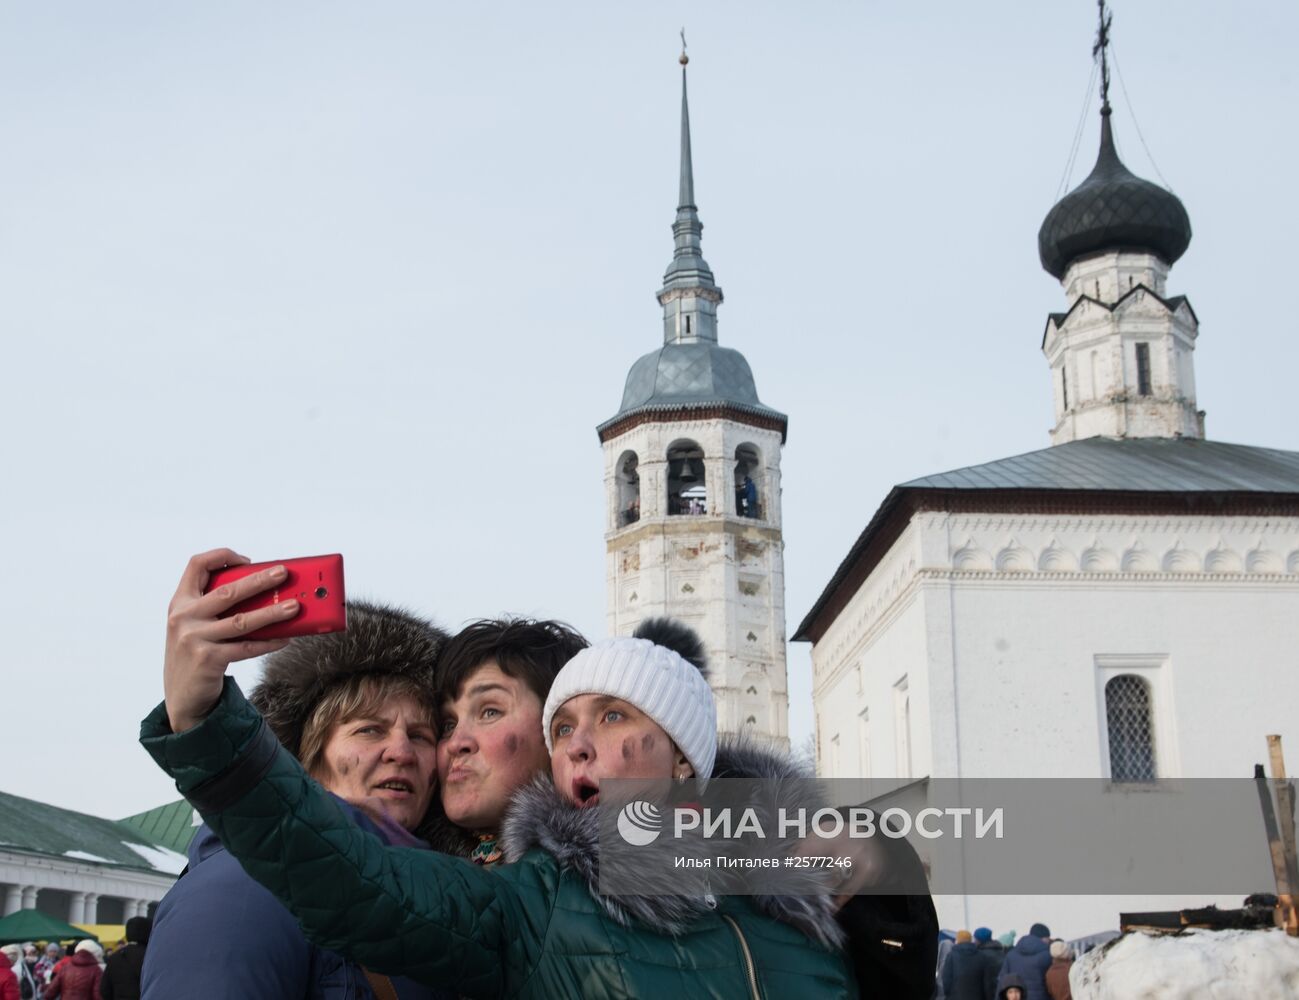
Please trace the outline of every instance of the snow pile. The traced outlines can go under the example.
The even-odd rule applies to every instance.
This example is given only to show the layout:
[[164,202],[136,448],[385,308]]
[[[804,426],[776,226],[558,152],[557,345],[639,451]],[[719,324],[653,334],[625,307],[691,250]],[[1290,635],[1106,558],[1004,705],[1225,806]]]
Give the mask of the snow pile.
[[183,870],[187,863],[186,856],[161,846],[150,846],[122,841],[123,845],[140,856],[152,867],[156,870],[170,874],[177,875]]
[[1079,958],[1071,970],[1070,981],[1074,1000],[1292,1000],[1299,995],[1299,938],[1291,938],[1278,930],[1190,930],[1178,935],[1128,934]]

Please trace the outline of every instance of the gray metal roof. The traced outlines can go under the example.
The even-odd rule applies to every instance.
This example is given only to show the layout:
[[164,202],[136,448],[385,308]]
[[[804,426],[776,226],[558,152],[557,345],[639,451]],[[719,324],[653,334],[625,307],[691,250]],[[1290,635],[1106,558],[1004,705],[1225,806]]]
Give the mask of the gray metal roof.
[[714,314],[707,310],[695,313],[696,327],[691,333],[687,317],[686,334],[682,336],[680,313],[672,314],[667,310],[678,308],[682,293],[694,292],[690,300],[721,303],[721,292],[701,252],[702,227],[695,203],[685,65],[689,61],[682,55],[681,149],[678,208],[674,226],[674,256],[664,276],[664,284],[657,297],[665,310],[664,345],[639,358],[629,370],[619,411],[596,428],[601,433],[628,417],[645,412],[676,411],[723,405],[785,424],[787,416],[760,403],[751,369],[741,352],[717,345]]
[[[915,502],[927,491],[978,494],[990,505],[1027,492],[1094,493],[1099,507],[1102,494],[1130,494],[1299,495],[1299,452],[1190,439],[1120,439],[1093,437],[987,463],[916,479],[895,486],[877,509],[794,634],[794,641],[813,640],[817,621],[841,588],[861,579],[885,551],[875,541],[888,538],[899,517],[908,518]],[[1079,509],[1087,509],[1084,497]]]
[[637,360],[629,371],[619,412],[601,427],[607,426],[632,414],[646,410],[676,409],[725,403],[756,413],[784,420],[784,415],[762,404],[758,397],[752,372],[741,352],[706,341],[666,344]]
[[1219,442],[1187,439],[1116,439],[1096,437],[1063,444],[1009,458],[920,478],[901,484],[901,489],[990,490],[1000,489],[1161,492],[1244,492],[1299,493],[1299,453]]

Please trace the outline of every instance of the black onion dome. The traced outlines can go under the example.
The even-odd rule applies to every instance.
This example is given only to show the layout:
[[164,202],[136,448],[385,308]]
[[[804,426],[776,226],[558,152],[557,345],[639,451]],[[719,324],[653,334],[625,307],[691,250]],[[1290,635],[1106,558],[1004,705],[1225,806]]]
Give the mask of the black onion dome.
[[1170,265],[1180,258],[1189,245],[1192,233],[1189,217],[1180,200],[1172,193],[1131,173],[1121,162],[1114,147],[1108,107],[1102,111],[1101,145],[1097,161],[1090,175],[1051,209],[1041,226],[1038,237],[1039,256],[1044,269],[1060,280],[1071,263],[1084,256],[1104,251],[1131,250],[1155,253]]

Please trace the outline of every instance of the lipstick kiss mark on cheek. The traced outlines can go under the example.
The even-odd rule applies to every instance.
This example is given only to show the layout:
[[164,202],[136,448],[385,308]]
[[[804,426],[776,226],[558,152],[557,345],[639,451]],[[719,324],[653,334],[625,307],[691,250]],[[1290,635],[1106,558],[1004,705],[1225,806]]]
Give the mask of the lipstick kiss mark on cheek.
[[634,754],[634,738],[628,737],[622,742],[621,749],[621,755],[624,760],[631,760]]
[[641,749],[646,753],[652,751],[656,744],[656,738],[654,734],[650,733],[643,736],[641,740]]
[[512,756],[517,754],[520,748],[521,742],[519,735],[511,733],[504,741],[504,748],[506,753]]

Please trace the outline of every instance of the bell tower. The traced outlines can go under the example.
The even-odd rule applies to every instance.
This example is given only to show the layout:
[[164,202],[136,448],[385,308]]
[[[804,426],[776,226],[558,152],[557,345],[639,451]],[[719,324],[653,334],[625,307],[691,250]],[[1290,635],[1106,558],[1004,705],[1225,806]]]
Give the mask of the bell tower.
[[1166,287],[1170,268],[1188,248],[1192,233],[1186,209],[1173,193],[1131,173],[1118,157],[1111,120],[1108,60],[1110,17],[1100,1],[1100,28],[1093,51],[1100,59],[1101,105],[1100,148],[1095,166],[1086,179],[1051,208],[1039,231],[1039,256],[1044,269],[1063,284],[1068,310],[1048,316],[1041,347],[1051,368],[1055,422],[1050,432],[1053,445],[1098,436],[1121,438],[1204,438],[1204,413],[1197,408],[1193,360],[1199,321],[1185,296],[1169,296]]
[[683,49],[679,195],[673,230],[674,252],[657,296],[663,311],[663,344],[634,362],[628,375],[619,412],[597,427],[605,458],[608,632],[612,635],[629,635],[643,618],[668,615],[693,627],[704,640],[710,662],[709,679],[717,699],[721,732],[748,733],[788,747],[788,726],[780,462],[788,418],[759,401],[751,369],[741,353],[718,344],[717,309],[724,297],[700,249],[702,228],[695,201],[686,76],[687,57]]

